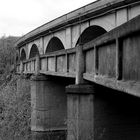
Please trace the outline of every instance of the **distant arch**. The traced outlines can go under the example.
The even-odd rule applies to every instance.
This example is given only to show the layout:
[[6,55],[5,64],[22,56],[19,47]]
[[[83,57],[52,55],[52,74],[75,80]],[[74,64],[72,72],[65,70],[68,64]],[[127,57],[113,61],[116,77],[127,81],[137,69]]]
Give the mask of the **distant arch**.
[[94,25],[92,26],[91,26],[85,29],[82,33],[78,39],[77,44],[76,42],[76,46],[79,44],[84,44],[98,37],[107,32],[105,29],[99,26],[95,25]]
[[21,61],[26,60],[26,53],[24,49],[23,48],[21,52],[20,59]]
[[37,56],[35,55],[39,55],[39,51],[37,45],[35,44],[33,44],[30,50],[29,57],[29,58],[33,58]]
[[65,49],[63,44],[61,40],[59,38],[55,37],[51,38],[51,39],[48,44],[45,52],[46,53],[52,52]]
[[16,54],[14,58],[15,62],[18,63],[20,62],[20,55],[19,51],[16,51]]
[[16,56],[15,60],[16,58],[16,63],[20,62],[19,61],[19,57],[17,53]]

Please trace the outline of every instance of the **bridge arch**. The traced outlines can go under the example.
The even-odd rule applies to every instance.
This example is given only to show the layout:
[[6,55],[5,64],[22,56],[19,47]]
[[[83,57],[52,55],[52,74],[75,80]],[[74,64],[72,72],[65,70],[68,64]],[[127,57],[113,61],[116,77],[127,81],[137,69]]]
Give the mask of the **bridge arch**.
[[16,55],[16,60],[17,64],[19,61],[19,57],[20,56]]
[[19,63],[20,61],[20,57],[19,52],[16,52],[15,59],[16,63]]
[[88,27],[82,32],[77,41],[76,46],[79,44],[84,44],[98,37],[107,32],[103,27],[97,25],[93,25],[93,26]]
[[30,50],[29,57],[29,59],[32,58],[36,57],[36,55],[39,55],[39,51],[37,45],[35,44],[33,44]]
[[[20,55],[20,59],[21,61],[26,60],[26,53],[24,47],[21,51]],[[17,56],[18,58],[18,55]]]
[[52,37],[54,38],[51,38],[46,48],[45,54],[46,53],[48,53],[56,51],[65,49],[63,44],[61,40],[57,37]]

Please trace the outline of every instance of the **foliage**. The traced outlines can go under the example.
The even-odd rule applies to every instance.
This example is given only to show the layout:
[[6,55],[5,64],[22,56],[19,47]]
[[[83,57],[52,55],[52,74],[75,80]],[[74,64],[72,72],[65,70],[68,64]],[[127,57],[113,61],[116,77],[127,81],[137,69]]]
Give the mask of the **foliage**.
[[[25,140],[30,139],[30,111],[31,113],[30,106],[30,86],[29,81],[22,79],[17,76],[14,75],[8,83],[3,86],[1,86],[0,95],[0,136],[2,140],[23,140],[21,139]],[[18,88],[17,85],[17,81],[18,83]]]
[[14,45],[16,41],[18,38],[19,37],[15,37],[11,36],[7,37],[4,36],[0,38],[0,86],[6,78],[7,75],[9,75],[11,69],[11,65],[13,65],[15,60],[16,55],[16,51]]
[[11,71],[11,65],[13,65],[15,60],[16,52],[14,45],[15,41],[19,38],[18,37],[14,37],[8,36],[10,37],[4,37],[0,38],[0,140],[29,140],[30,138],[30,114],[31,110],[30,99],[30,86],[29,81],[22,79],[18,76],[14,75],[13,71]]
[[5,69],[7,65],[10,65],[14,63],[15,56],[16,54],[15,55],[16,51],[14,46],[16,39],[17,41],[18,37],[11,37],[13,36],[6,37],[2,36],[4,37],[0,38],[0,72],[2,73]]

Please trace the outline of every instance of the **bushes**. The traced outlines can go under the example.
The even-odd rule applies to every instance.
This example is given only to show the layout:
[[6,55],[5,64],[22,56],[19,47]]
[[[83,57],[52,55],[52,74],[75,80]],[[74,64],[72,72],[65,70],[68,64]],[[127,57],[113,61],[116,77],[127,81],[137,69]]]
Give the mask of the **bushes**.
[[16,50],[14,46],[14,45],[16,41],[19,37],[15,37],[11,36],[7,37],[4,36],[0,38],[0,85],[4,82],[7,75],[9,75],[10,69],[11,69],[11,65],[13,65],[15,60],[16,54]]
[[20,77],[15,75],[11,73],[11,66],[14,62],[16,53],[14,46],[15,41],[19,38],[17,37],[3,37],[1,38],[0,39],[0,140],[29,140],[30,138],[30,114],[31,110],[30,99],[30,86],[29,81],[21,79]]
[[[1,86],[0,95],[0,136],[2,140],[25,140],[30,139],[30,114],[31,110],[30,99],[30,86],[29,81],[22,79],[18,76],[12,75],[11,78],[11,80],[3,86]],[[17,83],[18,81],[18,85],[20,88],[17,87]]]

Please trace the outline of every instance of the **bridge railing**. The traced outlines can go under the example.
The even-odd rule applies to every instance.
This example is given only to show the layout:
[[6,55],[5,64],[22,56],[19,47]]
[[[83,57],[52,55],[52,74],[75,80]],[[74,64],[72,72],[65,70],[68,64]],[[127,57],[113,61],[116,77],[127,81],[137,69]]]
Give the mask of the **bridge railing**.
[[107,87],[123,91],[138,96],[140,96],[140,23],[140,16],[137,17],[115,29],[88,43],[83,46],[83,51],[85,59],[85,70],[83,74],[83,78],[90,81],[94,82]]
[[118,75],[117,66],[118,60],[117,56],[118,50],[116,40],[113,38],[112,37],[109,41],[105,42],[101,42],[98,44],[97,44],[96,40],[90,44],[86,44],[83,49],[85,57],[85,73],[91,74],[95,76],[100,75],[100,76],[104,76],[112,78],[116,78],[116,80]]
[[[50,75],[54,75],[70,77],[75,77],[76,67],[76,49],[74,48],[72,49],[64,50],[52,52],[44,55],[41,55],[39,58],[39,72],[43,74]],[[37,57],[22,61],[19,65],[18,63],[16,68],[17,72],[18,73],[32,74],[36,73],[37,69]]]
[[20,63],[16,64],[16,72],[19,73],[35,73],[36,69],[36,58],[32,58],[30,59],[21,61]]
[[19,73],[20,73],[20,63],[17,63],[16,66],[16,72]]
[[68,76],[73,77],[75,77],[76,65],[75,67],[76,59],[76,51],[74,47],[73,49],[63,50],[54,52],[47,54],[44,55],[40,57],[40,65],[41,63],[40,69],[40,73],[42,73],[52,75],[65,76],[70,77]]
[[31,58],[31,59],[24,61],[23,62],[23,73],[34,73],[35,71],[35,69],[36,65],[35,67],[36,63],[36,58]]

